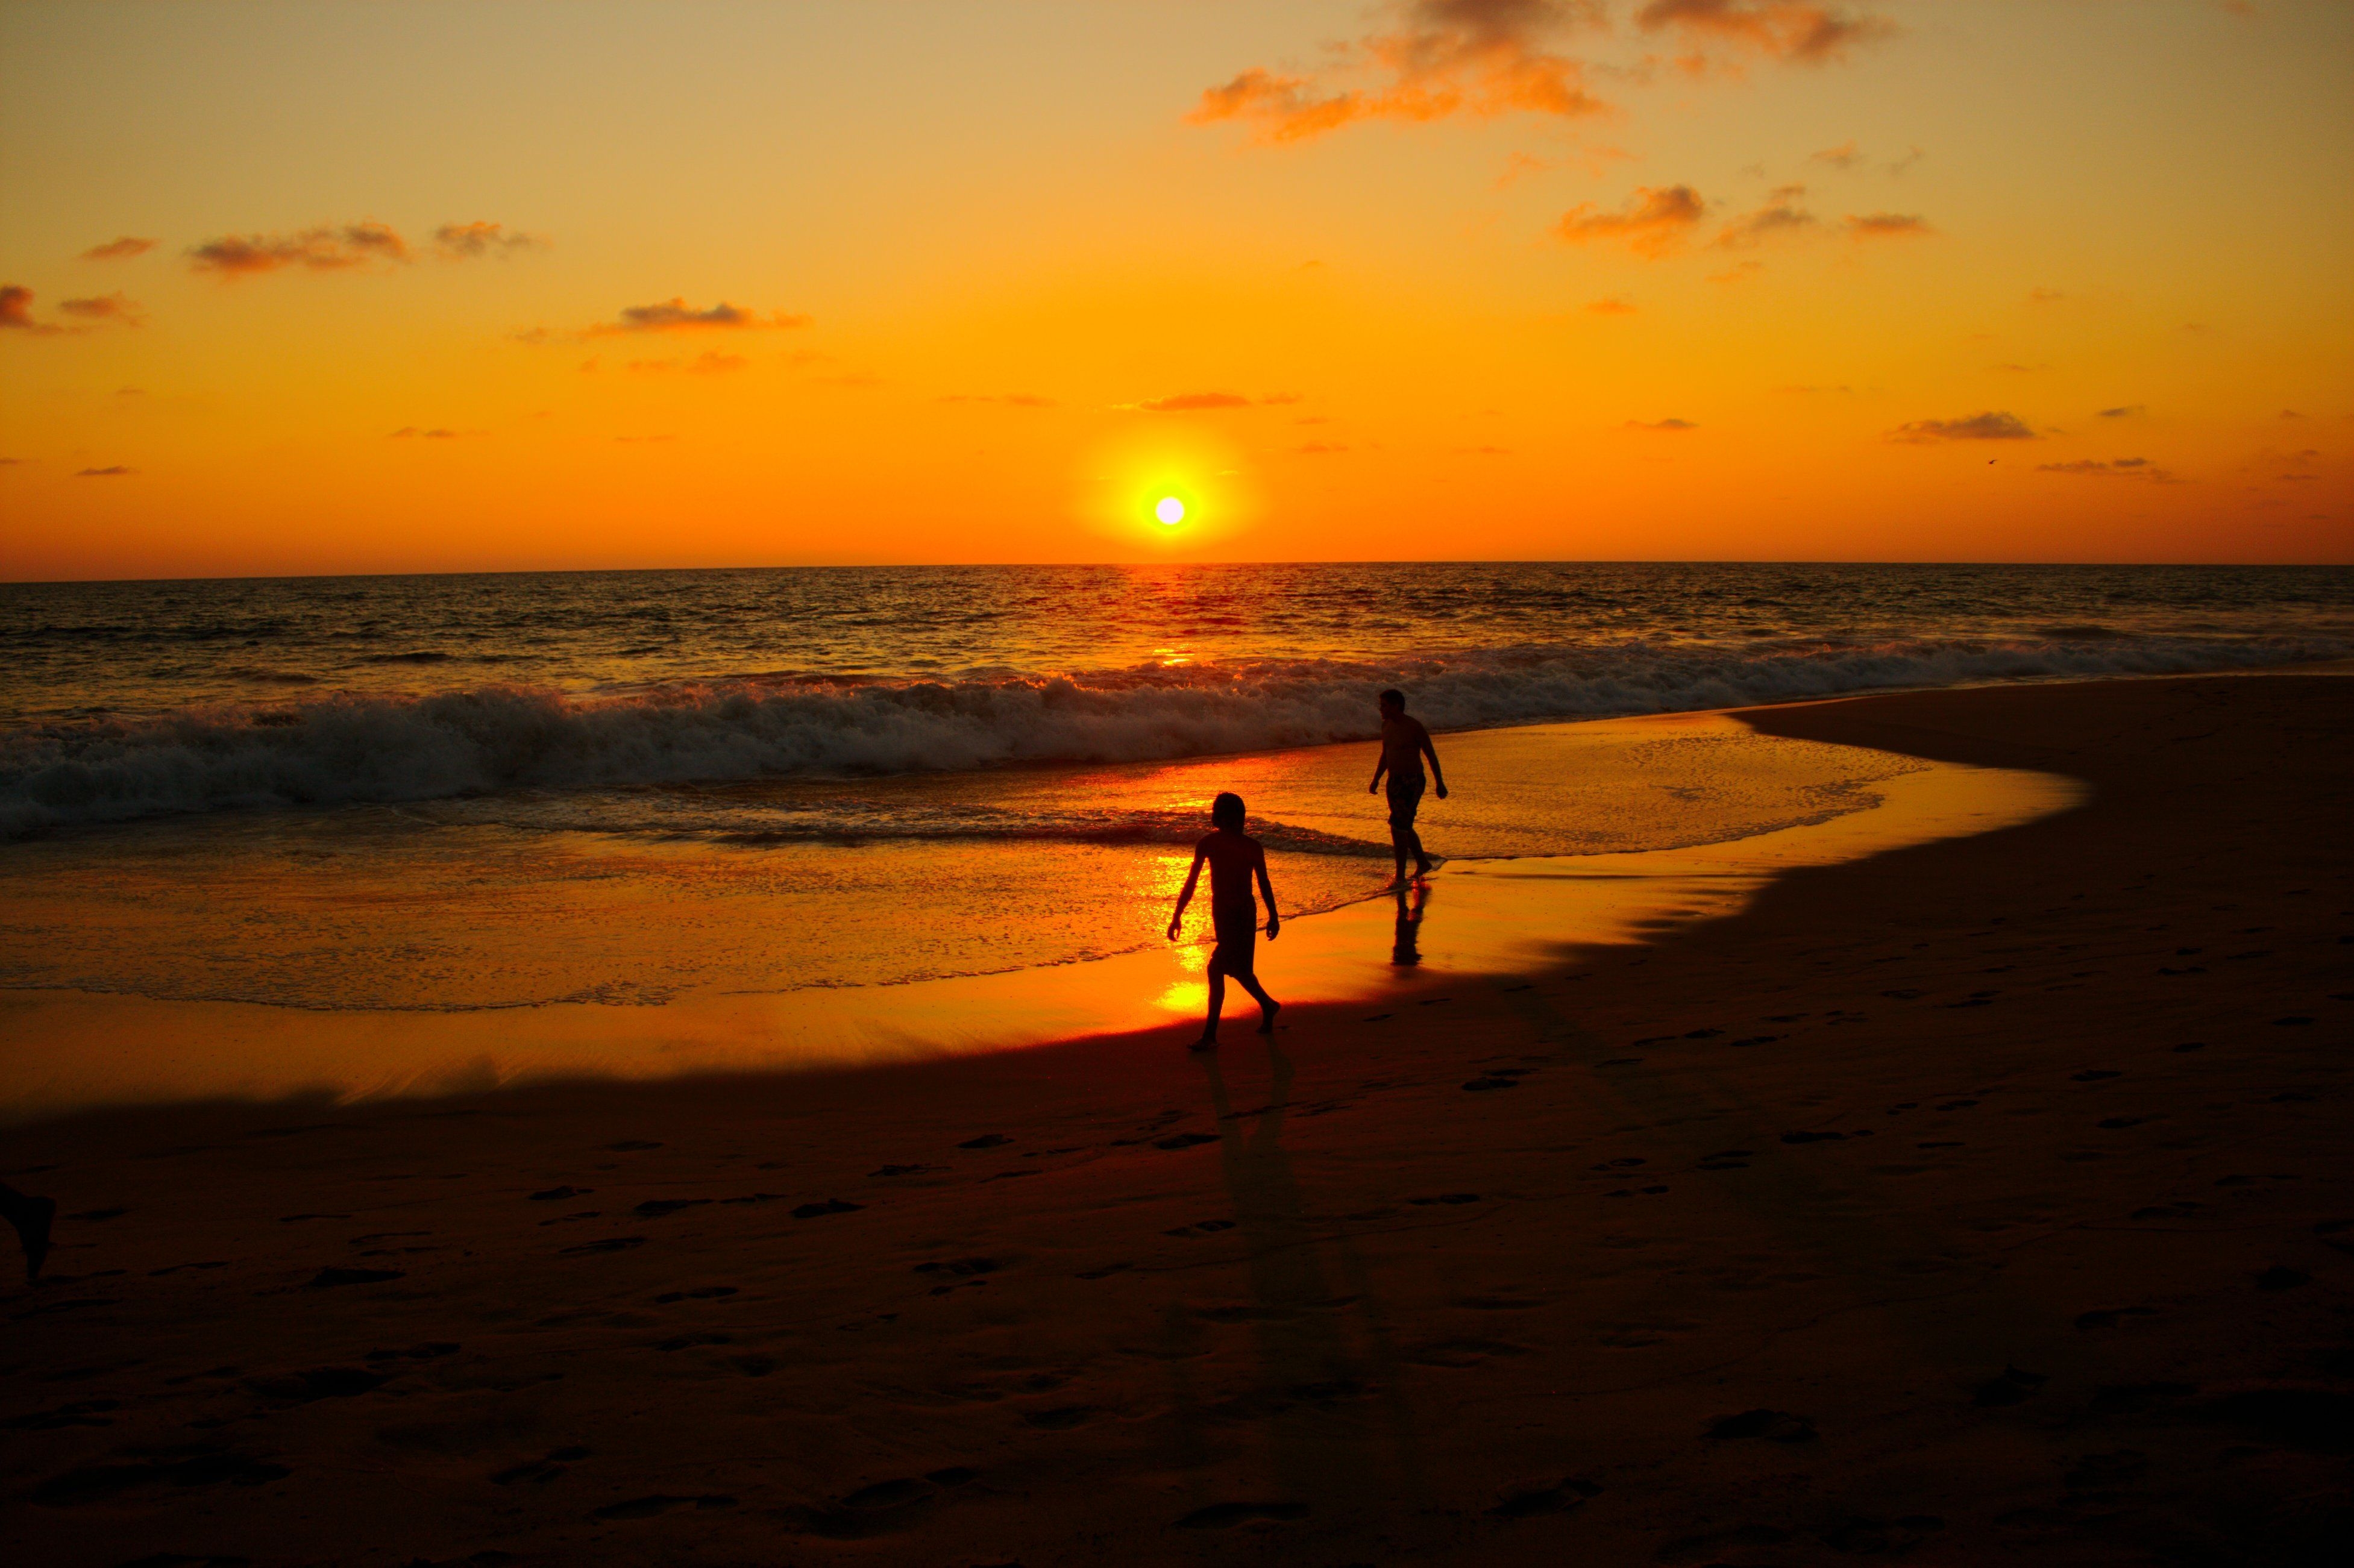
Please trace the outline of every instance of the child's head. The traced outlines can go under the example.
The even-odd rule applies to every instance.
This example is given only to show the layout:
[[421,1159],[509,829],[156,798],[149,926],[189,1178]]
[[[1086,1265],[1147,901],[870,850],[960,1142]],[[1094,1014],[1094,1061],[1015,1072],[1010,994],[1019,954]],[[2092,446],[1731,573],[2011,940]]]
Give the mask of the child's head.
[[1405,699],[1402,692],[1395,689],[1389,689],[1379,694],[1378,702],[1386,715],[1401,715],[1405,712]]
[[1242,797],[1231,792],[1224,792],[1215,797],[1211,812],[1214,826],[1223,829],[1239,832],[1245,825],[1246,807]]

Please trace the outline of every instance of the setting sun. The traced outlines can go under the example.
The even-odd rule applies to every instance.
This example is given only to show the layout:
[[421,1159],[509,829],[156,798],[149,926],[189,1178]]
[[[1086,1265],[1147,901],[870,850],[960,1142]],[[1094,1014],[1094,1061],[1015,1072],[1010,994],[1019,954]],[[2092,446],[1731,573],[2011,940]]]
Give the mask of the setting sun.
[[1172,526],[1182,522],[1187,512],[1182,500],[1172,495],[1161,498],[1154,508],[1155,515],[1161,524]]

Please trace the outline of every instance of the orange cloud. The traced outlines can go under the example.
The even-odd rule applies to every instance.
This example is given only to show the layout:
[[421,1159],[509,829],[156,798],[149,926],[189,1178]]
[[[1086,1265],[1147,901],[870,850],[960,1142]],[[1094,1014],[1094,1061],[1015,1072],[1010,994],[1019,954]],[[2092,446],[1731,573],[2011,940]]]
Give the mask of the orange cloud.
[[615,323],[601,324],[589,330],[599,334],[714,329],[796,328],[808,326],[811,317],[776,312],[765,318],[723,301],[700,312],[688,306],[682,296],[668,301],[621,310]]
[[1990,411],[1951,420],[1926,419],[1909,422],[1890,432],[1890,439],[1917,443],[1931,443],[1947,440],[2003,440],[2037,439],[2034,430],[2014,415],[2007,412]]
[[1615,296],[1592,302],[1585,307],[1591,313],[1608,315],[1629,315],[1637,313],[1637,306]]
[[1935,232],[1921,216],[1882,212],[1860,216],[1850,215],[1846,221],[1847,231],[1851,238],[1859,240],[1887,238],[1915,238],[1928,236]]
[[85,468],[77,471],[75,477],[81,478],[121,477],[133,475],[137,471],[127,466],[118,464],[102,467]]
[[[1571,118],[1602,111],[1605,106],[1584,91],[1582,62],[1552,51],[1551,41],[1582,23],[1600,20],[1600,6],[1592,0],[1411,0],[1397,27],[1333,49],[1340,62],[1327,77],[1281,75],[1260,67],[1246,69],[1221,86],[1206,89],[1187,121],[1199,125],[1234,119],[1257,123],[1266,140],[1302,141],[1361,120],[1434,121],[1461,114],[1482,118],[1523,111]],[[1330,79],[1366,78],[1362,86],[1342,86]]]
[[1598,239],[1626,239],[1637,252],[1657,258],[1673,248],[1701,220],[1706,203],[1688,185],[1679,185],[1666,187],[1638,187],[1623,210],[1617,213],[1603,212],[1593,203],[1581,204],[1565,214],[1555,229],[1563,238],[1578,244]]
[[1809,161],[1827,164],[1842,171],[1851,168],[1861,158],[1856,143],[1851,140],[1836,147],[1821,150],[1810,155]]
[[[1211,391],[1178,394],[1126,406],[1142,411],[1161,413],[1208,411],[1251,407],[1253,400],[1244,396],[1225,392]],[[1267,401],[1289,401],[1289,398],[1271,398]]]
[[1679,418],[1669,418],[1655,421],[1628,420],[1626,429],[1663,433],[1672,433],[1689,431],[1699,428],[1696,423]]
[[1796,0],[1651,0],[1636,15],[1638,26],[1649,33],[1671,28],[1686,34],[1729,40],[1776,58],[1808,63],[1827,63],[1843,58],[1850,47],[1888,37],[1895,28],[1879,17],[1850,15],[1833,6]]
[[446,260],[470,260],[493,255],[504,257],[516,252],[545,248],[548,242],[542,237],[507,229],[497,222],[476,221],[464,224],[446,223],[436,229],[434,238],[438,251]]
[[1724,249],[1746,249],[1773,238],[1811,229],[1818,222],[1812,214],[1795,205],[1796,199],[1805,194],[1804,186],[1792,185],[1776,188],[1767,205],[1731,221],[1712,242],[1714,247]]
[[31,304],[35,295],[33,291],[22,285],[10,284],[0,287],[0,330],[18,331],[43,335],[54,334],[63,330],[53,325],[36,322],[31,315]]
[[2169,471],[2152,464],[2147,459],[2136,457],[2105,461],[2084,460],[2037,465],[2037,471],[2092,477],[2113,477],[2138,479],[2158,483],[2179,482]]
[[154,239],[124,236],[83,251],[77,259],[85,261],[95,261],[133,259],[155,248],[158,242]]
[[942,396],[936,400],[943,403],[960,404],[983,403],[1026,408],[1044,408],[1056,406],[1054,399],[1034,394],[1010,393],[999,395],[975,394],[954,394]]
[[187,253],[194,270],[213,272],[227,278],[265,273],[296,266],[314,270],[340,270],[364,267],[376,261],[407,262],[414,258],[406,241],[392,228],[373,219],[338,227],[319,227],[292,234],[225,236],[191,248]]
[[690,361],[664,360],[640,360],[628,362],[627,368],[632,372],[661,373],[682,369],[691,374],[723,374],[742,369],[750,363],[745,356],[707,351]]
[[86,320],[110,322],[129,326],[143,325],[147,318],[140,306],[119,291],[108,295],[61,301],[58,308],[65,313]]

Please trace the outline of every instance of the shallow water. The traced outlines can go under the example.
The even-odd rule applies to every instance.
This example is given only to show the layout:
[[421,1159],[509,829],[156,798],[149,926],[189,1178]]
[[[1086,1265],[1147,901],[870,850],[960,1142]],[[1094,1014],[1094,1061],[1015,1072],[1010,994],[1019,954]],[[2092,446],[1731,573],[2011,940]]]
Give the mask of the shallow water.
[[[159,834],[143,855],[34,869],[12,984],[0,997],[0,1112],[16,1120],[109,1103],[316,1093],[340,1098],[479,1089],[535,1078],[808,1067],[1016,1045],[1198,1018],[1205,959],[1198,905],[1186,942],[1169,946],[1158,933],[1189,857],[1155,844],[1063,847],[982,839],[947,853],[938,846],[737,845],[582,834],[576,859],[504,842],[508,829],[427,833],[438,861],[418,866],[396,833],[387,846],[307,856],[301,842],[223,852]],[[1923,763],[1881,752],[1762,737],[1723,715],[1699,714],[1458,736],[1448,747],[1461,822],[1435,801],[1427,822],[1434,847],[1473,846],[1416,895],[1365,896],[1389,868],[1351,855],[1291,852],[1271,857],[1287,927],[1261,948],[1261,976],[1286,1001],[1375,1000],[1406,982],[1519,972],[1736,909],[1778,871],[2022,821],[2075,802],[2078,787],[2052,776]],[[1235,778],[1285,819],[1363,823],[1369,747],[1329,747],[1190,767],[1007,777],[1008,789],[1108,795],[1173,813]],[[491,853],[451,850],[487,834]]]

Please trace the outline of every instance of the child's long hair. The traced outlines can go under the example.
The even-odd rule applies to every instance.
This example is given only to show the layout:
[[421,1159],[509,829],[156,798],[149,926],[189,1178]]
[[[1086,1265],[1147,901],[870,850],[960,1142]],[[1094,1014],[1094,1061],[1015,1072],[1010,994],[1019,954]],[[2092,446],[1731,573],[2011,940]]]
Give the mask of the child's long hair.
[[1219,828],[1238,832],[1244,827],[1246,819],[1246,804],[1239,795],[1230,792],[1223,792],[1214,799],[1211,813],[1214,825]]

